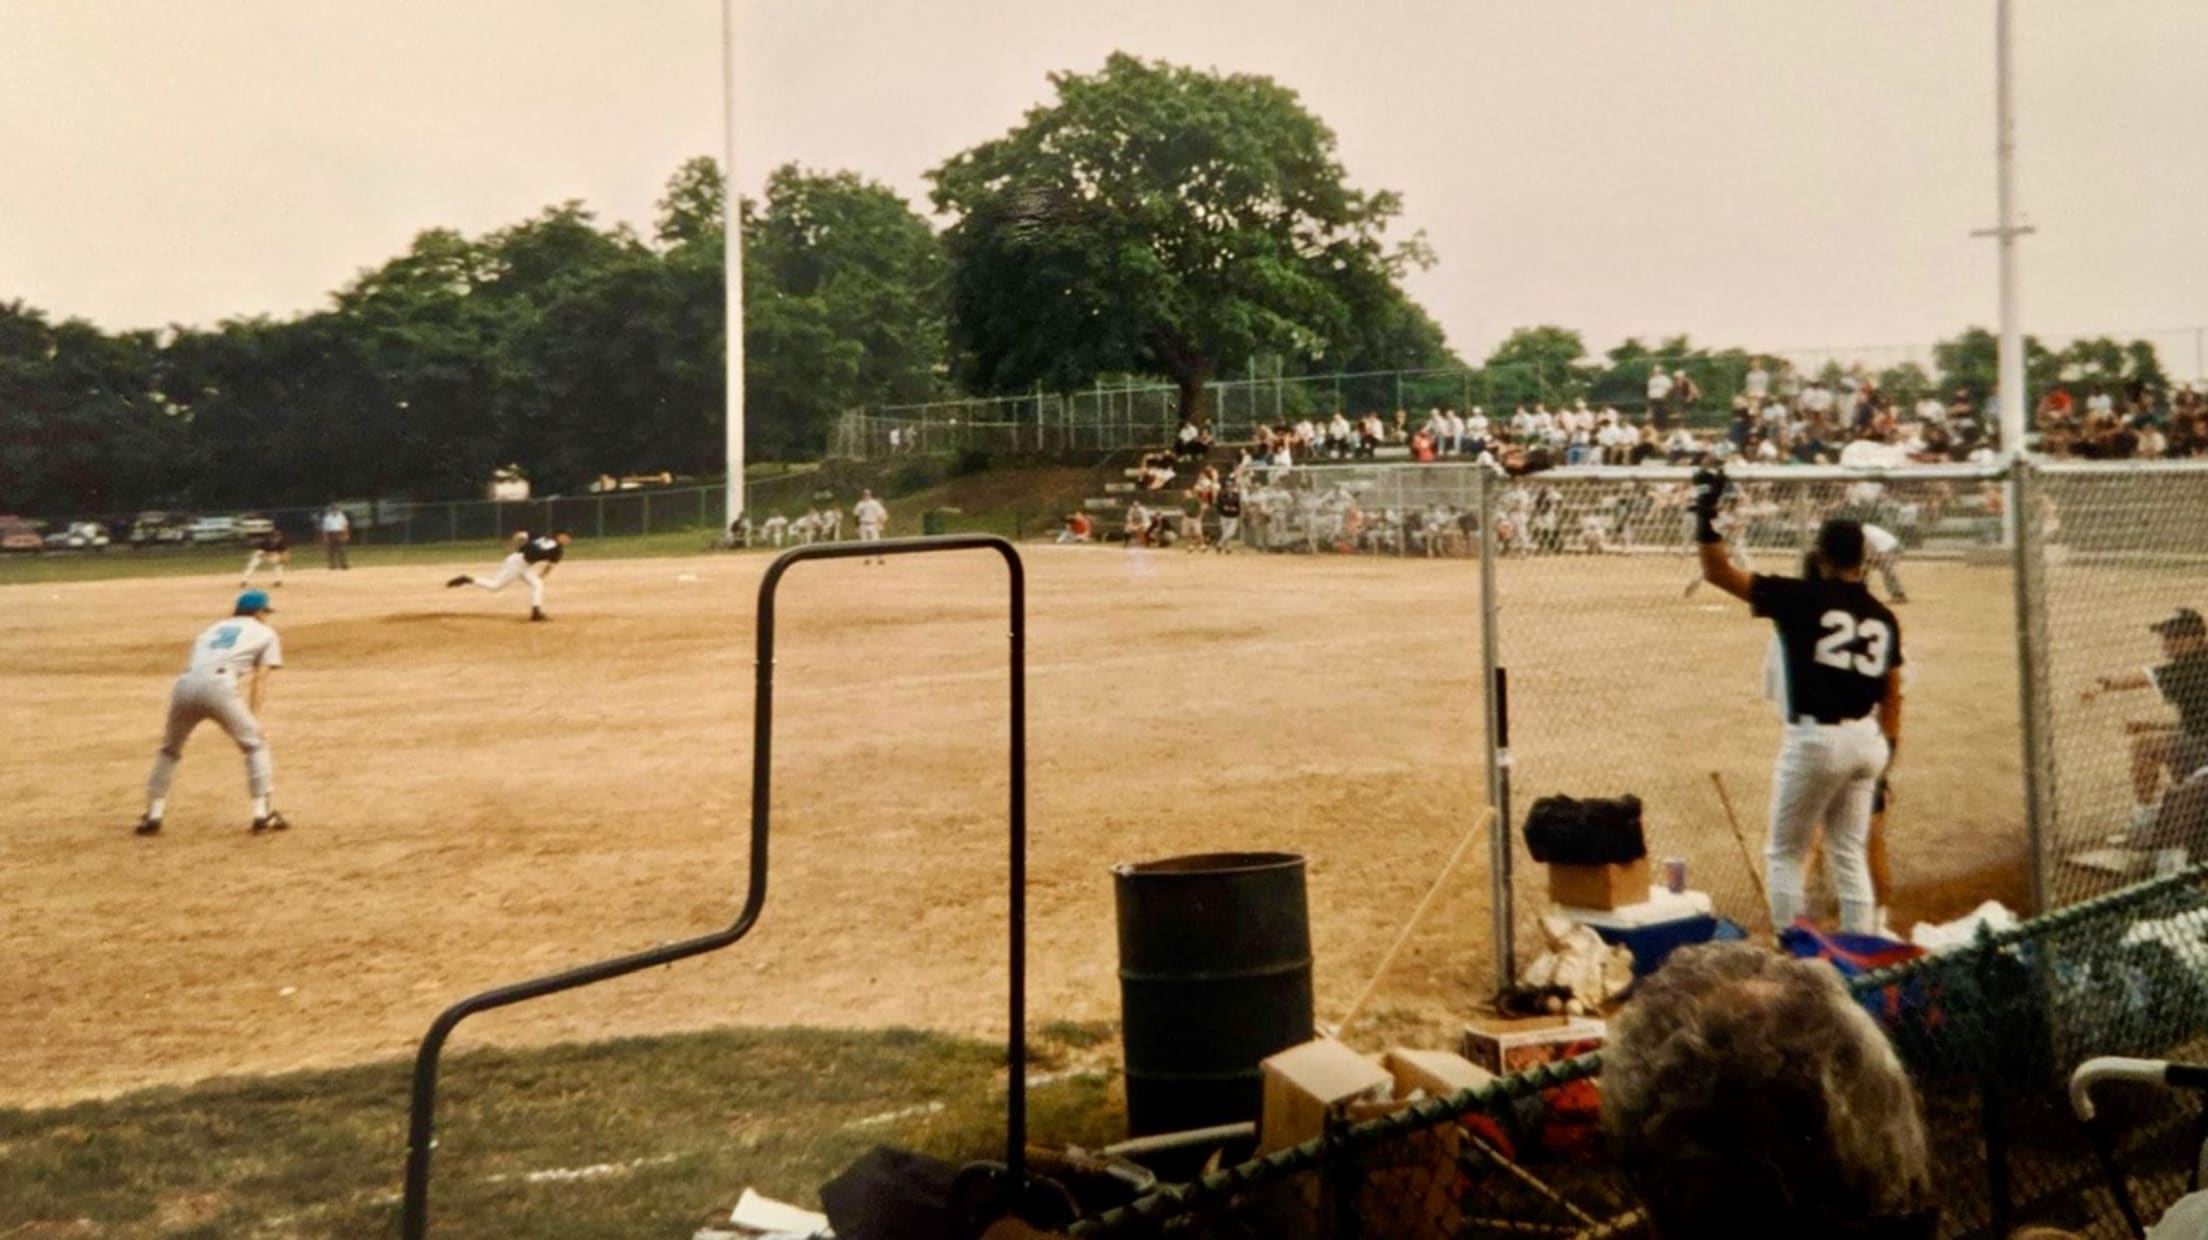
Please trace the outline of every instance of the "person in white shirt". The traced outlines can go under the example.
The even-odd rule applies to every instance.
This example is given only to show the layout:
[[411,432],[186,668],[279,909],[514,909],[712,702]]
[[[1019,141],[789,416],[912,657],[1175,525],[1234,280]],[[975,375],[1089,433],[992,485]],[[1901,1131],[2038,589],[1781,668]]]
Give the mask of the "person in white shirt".
[[162,828],[168,793],[186,741],[200,722],[211,719],[230,736],[245,756],[249,793],[253,802],[252,833],[287,830],[289,823],[271,808],[273,777],[270,755],[256,718],[269,674],[283,663],[278,633],[266,622],[273,611],[267,594],[254,589],[238,595],[231,617],[207,627],[194,643],[186,671],[173,683],[163,741],[149,777],[147,809],[133,832],[144,837],[158,834]]
[[1666,426],[1670,410],[1668,403],[1673,387],[1673,382],[1669,374],[1660,366],[1653,367],[1645,389],[1649,414],[1660,430]]
[[332,503],[323,512],[319,524],[322,539],[325,543],[328,567],[332,571],[349,569],[347,546],[349,540],[350,518],[338,504]]
[[[863,543],[880,541],[888,518],[886,507],[867,490],[862,490],[861,498],[855,506],[853,512],[858,531],[858,540]],[[879,556],[863,557],[864,564],[886,564],[886,558]]]
[[1908,599],[1896,572],[1903,550],[1902,540],[1882,526],[1864,523],[1863,530],[1865,541],[1865,575],[1874,570],[1880,573],[1891,604],[1905,604]]
[[1466,433],[1472,439],[1483,443],[1490,437],[1490,421],[1480,406],[1474,406],[1466,420]]
[[1454,409],[1444,411],[1448,450],[1452,454],[1462,454],[1465,450],[1465,420]]
[[1510,421],[1510,428],[1513,435],[1519,442],[1529,441],[1538,428],[1531,412],[1522,405],[1516,408]]
[[1331,456],[1338,460],[1348,456],[1352,448],[1351,437],[1351,425],[1344,413],[1337,411],[1327,423],[1326,436],[1326,449]]
[[1760,408],[1769,397],[1770,389],[1770,374],[1764,369],[1761,359],[1753,359],[1744,381],[1744,392],[1751,404],[1751,408]]

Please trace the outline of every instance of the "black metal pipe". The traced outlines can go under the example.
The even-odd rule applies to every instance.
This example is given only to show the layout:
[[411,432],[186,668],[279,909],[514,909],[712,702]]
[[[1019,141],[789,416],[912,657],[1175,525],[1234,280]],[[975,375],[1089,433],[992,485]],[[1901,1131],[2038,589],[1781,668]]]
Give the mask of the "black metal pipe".
[[423,1240],[427,1233],[436,1085],[440,1055],[453,1030],[469,1016],[722,949],[741,939],[759,919],[767,891],[776,588],[787,571],[798,562],[981,549],[997,551],[1007,563],[1010,590],[1010,1009],[1007,1165],[1011,1202],[1021,1202],[1025,1188],[1025,1074],[1024,1000],[1026,801],[1024,618],[1024,566],[1013,544],[994,535],[954,535],[939,537],[806,545],[783,552],[768,569],[759,586],[756,644],[750,863],[746,898],[734,922],[722,931],[479,993],[450,1006],[435,1019],[419,1047],[413,1075],[402,1222],[404,1240]]

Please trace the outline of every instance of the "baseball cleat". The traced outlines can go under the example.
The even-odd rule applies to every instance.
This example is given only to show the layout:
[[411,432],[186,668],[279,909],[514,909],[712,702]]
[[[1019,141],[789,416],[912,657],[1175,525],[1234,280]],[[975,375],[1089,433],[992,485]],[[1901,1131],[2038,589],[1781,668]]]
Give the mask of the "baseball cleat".
[[270,831],[282,831],[288,829],[288,821],[279,813],[272,812],[268,816],[255,818],[250,828],[250,833],[259,834]]
[[446,588],[455,588],[471,584],[472,578],[467,575],[460,575],[449,579],[446,583]]
[[537,622],[547,621],[551,618],[540,608],[532,608],[530,617],[530,621]]
[[133,829],[134,834],[142,836],[151,836],[159,833],[162,824],[160,819],[144,816],[139,823]]

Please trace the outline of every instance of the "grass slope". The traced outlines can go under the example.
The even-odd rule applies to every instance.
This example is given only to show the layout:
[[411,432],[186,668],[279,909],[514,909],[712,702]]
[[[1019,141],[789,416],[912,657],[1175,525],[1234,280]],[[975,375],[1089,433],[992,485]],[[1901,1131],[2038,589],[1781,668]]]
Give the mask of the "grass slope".
[[[524,1051],[480,1050],[450,1057],[443,1071],[431,1222],[441,1236],[680,1237],[725,1216],[745,1187],[814,1207],[819,1186],[876,1143],[918,1149],[955,1162],[1003,1157],[1002,1046],[910,1031],[732,1030]],[[0,1111],[0,1236],[205,1237],[372,1236],[397,1234],[410,1064],[386,1062],[336,1071],[214,1081],[43,1111]],[[1030,1131],[1039,1143],[1098,1146],[1119,1136],[1123,1123],[1104,1074],[1080,1074],[1030,1091]],[[1039,1070],[1107,1034],[1085,1027],[1045,1028],[1031,1052]]]

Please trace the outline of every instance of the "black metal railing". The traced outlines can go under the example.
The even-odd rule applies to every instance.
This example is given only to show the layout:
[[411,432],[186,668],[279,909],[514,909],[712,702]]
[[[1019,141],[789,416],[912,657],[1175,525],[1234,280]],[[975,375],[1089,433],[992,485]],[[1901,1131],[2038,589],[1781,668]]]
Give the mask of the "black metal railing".
[[1012,543],[989,534],[808,545],[782,553],[768,568],[758,589],[749,874],[744,902],[733,923],[724,930],[534,979],[493,988],[455,1003],[436,1017],[418,1049],[413,1076],[401,1232],[407,1240],[419,1240],[427,1234],[438,1066],[444,1047],[459,1023],[476,1014],[586,986],[725,948],[743,938],[757,921],[767,896],[776,592],[785,573],[799,562],[986,549],[1004,557],[1009,580],[1010,726],[1009,1073],[1004,1180],[1009,1202],[1021,1202],[1027,1188],[1025,1165],[1025,866],[1026,854],[1024,566]]

